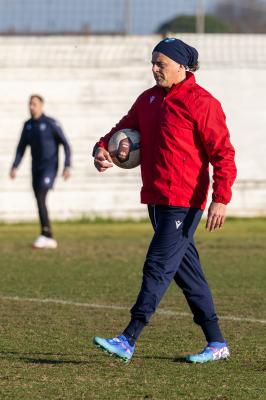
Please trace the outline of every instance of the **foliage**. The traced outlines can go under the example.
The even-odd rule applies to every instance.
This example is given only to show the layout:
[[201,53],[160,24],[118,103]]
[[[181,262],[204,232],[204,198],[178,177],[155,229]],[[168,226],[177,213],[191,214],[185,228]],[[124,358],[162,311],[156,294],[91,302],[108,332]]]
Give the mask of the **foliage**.
[[[193,15],[180,15],[164,23],[158,28],[157,33],[166,34],[167,32],[188,33],[196,33],[196,17]],[[232,28],[230,23],[226,22],[219,18],[212,15],[205,15],[205,33],[228,33],[232,32]]]

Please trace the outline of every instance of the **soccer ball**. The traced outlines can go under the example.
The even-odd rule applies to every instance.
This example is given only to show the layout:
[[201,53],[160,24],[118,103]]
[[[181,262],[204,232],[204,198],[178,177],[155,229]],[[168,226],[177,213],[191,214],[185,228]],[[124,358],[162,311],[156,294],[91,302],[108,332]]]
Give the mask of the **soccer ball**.
[[115,132],[111,137],[108,144],[108,150],[113,161],[115,165],[121,168],[128,169],[137,167],[140,163],[140,135],[138,131],[130,129],[122,129],[122,130]]

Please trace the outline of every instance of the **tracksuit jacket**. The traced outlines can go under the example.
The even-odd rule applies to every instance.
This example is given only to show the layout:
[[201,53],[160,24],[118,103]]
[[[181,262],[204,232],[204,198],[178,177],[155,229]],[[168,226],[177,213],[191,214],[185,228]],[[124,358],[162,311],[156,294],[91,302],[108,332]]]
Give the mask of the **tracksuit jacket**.
[[38,190],[38,189],[43,187],[52,189],[58,168],[58,157],[59,145],[62,144],[64,148],[65,156],[65,167],[70,167],[71,161],[71,152],[69,144],[58,122],[42,113],[40,119],[34,119],[32,118],[25,122],[17,148],[13,167],[17,168],[21,161],[27,146],[29,145],[31,149],[32,161],[32,178],[33,188]]
[[230,136],[226,125],[225,116],[220,103],[208,92],[196,83],[194,74],[187,72],[186,79],[180,83],[173,86],[167,94],[162,88],[155,86],[143,92],[137,99],[129,111],[108,134],[101,138],[94,148],[103,147],[108,150],[108,142],[113,133],[121,129],[129,128],[139,130],[141,137],[140,151],[141,165],[141,172],[143,184],[141,191],[141,202],[146,204],[167,205],[204,209],[206,204],[209,182],[209,162],[213,167],[213,201],[227,204],[232,196],[231,187],[236,177],[236,168],[234,160],[234,149],[230,141]]

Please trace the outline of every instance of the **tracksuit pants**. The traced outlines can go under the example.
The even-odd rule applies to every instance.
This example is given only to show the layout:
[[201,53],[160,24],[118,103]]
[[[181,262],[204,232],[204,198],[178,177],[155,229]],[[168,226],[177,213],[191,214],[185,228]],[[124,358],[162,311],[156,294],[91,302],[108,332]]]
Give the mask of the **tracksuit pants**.
[[50,189],[45,187],[42,187],[38,188],[34,188],[34,193],[36,198],[38,210],[41,229],[41,234],[44,236],[51,238],[52,236],[51,226],[49,218],[48,211],[46,203],[47,195],[49,190]]
[[143,269],[143,278],[141,288],[135,304],[131,310],[131,321],[123,333],[136,340],[145,326],[150,320],[166,291],[173,278],[183,292],[194,317],[194,322],[201,326],[206,338],[207,342],[216,341],[224,341],[222,334],[219,327],[211,293],[207,282],[204,276],[201,266],[198,253],[194,243],[193,236],[200,221],[202,214],[200,209],[160,205],[148,205],[150,219],[155,232],[149,247]]

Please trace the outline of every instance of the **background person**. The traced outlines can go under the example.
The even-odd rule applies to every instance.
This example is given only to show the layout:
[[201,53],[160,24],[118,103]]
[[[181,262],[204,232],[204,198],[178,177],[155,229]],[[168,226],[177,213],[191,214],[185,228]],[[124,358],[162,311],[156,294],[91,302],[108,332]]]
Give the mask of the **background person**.
[[53,236],[46,203],[48,191],[53,188],[58,169],[58,157],[59,145],[63,144],[65,155],[65,160],[63,174],[64,179],[70,178],[71,152],[70,147],[66,138],[58,122],[44,114],[44,100],[41,95],[34,94],[30,96],[29,107],[31,118],[25,122],[17,148],[15,158],[10,172],[10,176],[13,180],[17,175],[17,169],[23,157],[26,147],[29,145],[31,149],[32,163],[32,184],[37,203],[41,228],[41,234],[33,243],[33,248],[57,248],[57,243]]

